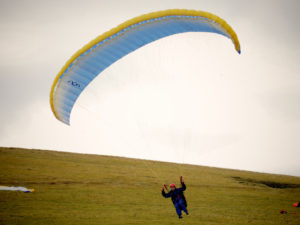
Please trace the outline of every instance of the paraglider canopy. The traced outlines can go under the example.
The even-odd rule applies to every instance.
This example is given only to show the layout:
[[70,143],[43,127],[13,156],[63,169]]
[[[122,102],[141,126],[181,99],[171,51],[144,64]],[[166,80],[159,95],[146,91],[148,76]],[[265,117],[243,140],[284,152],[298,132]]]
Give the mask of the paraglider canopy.
[[79,50],[71,57],[58,73],[53,83],[50,94],[50,102],[51,108],[56,118],[66,124],[70,125],[70,117],[71,111],[78,97],[88,84],[104,70],[119,59],[143,46],[161,38],[180,33],[189,32],[208,32],[220,34],[231,39],[237,52],[240,53],[240,45],[236,34],[230,26],[221,18],[211,13],[201,11],[180,9],[172,9],[147,14],[134,18],[123,23],[107,32],[102,34]]
[[31,193],[35,191],[34,189],[29,189],[25,187],[21,187],[7,186],[2,186],[1,184],[0,189],[0,190],[9,191],[20,191],[26,193]]

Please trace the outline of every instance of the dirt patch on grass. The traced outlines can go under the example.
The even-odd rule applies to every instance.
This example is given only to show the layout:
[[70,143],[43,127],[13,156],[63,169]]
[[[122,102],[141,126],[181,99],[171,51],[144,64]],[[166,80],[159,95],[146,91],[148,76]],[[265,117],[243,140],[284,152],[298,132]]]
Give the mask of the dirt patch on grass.
[[256,184],[260,185],[264,185],[269,187],[272,188],[277,188],[281,189],[290,188],[300,188],[300,184],[284,183],[280,182],[268,181],[260,180],[256,180],[249,178],[243,178],[235,176],[232,177],[232,178],[242,184],[252,184],[256,185]]

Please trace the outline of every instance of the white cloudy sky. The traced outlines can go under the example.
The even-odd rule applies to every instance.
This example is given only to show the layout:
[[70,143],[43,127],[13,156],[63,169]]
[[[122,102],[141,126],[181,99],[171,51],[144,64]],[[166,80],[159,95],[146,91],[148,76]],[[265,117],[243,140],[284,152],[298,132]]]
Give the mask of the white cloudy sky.
[[[12,146],[121,156],[251,170],[300,176],[300,104],[300,67],[299,63],[300,53],[299,35],[300,27],[300,4],[298,0],[266,1],[250,1],[154,0],[150,1],[134,0],[56,1],[0,0],[0,146]],[[50,88],[54,78],[67,59],[78,49],[95,37],[130,18],[146,13],[170,8],[182,8],[202,10],[214,13],[227,21],[237,33],[241,44],[242,54],[238,55],[229,39],[216,34],[194,33],[181,34],[163,39],[142,48],[124,58],[107,69],[85,90],[76,103],[71,118],[71,126],[67,126],[56,120],[50,109],[49,100]]]

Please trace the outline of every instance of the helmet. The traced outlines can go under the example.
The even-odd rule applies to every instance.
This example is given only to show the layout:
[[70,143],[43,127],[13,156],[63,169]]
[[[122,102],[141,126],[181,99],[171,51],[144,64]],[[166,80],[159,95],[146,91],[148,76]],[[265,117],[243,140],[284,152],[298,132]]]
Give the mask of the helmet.
[[176,187],[175,184],[170,184],[170,187]]

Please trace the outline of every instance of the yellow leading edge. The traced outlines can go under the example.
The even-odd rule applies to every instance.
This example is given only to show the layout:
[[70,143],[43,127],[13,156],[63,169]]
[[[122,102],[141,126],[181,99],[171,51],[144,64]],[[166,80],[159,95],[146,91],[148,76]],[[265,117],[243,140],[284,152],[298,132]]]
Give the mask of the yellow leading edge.
[[59,119],[54,107],[53,100],[53,96],[55,88],[61,76],[65,71],[76,59],[78,57],[92,47],[103,40],[119,32],[127,27],[132,25],[146,20],[153,19],[166,16],[171,16],[175,15],[182,16],[180,15],[191,16],[198,16],[207,18],[214,21],[222,26],[230,36],[234,44],[236,51],[240,54],[240,46],[238,38],[236,34],[229,24],[226,23],[226,21],[215,15],[211,13],[202,11],[182,9],[171,9],[167,10],[155,12],[142,15],[131,19],[106,32],[92,40],[80,49],[74,54],[72,56],[61,69],[55,78],[51,88],[50,97],[50,102],[51,108],[56,118]]

